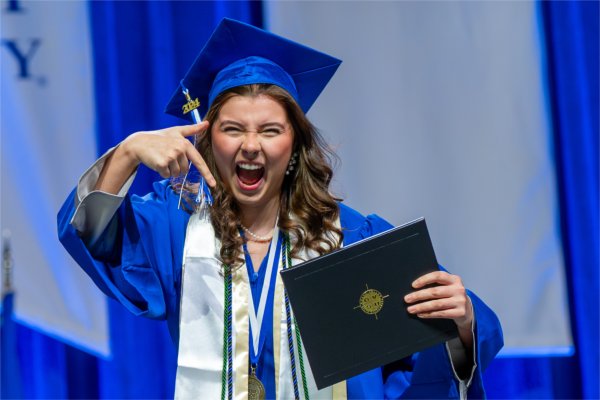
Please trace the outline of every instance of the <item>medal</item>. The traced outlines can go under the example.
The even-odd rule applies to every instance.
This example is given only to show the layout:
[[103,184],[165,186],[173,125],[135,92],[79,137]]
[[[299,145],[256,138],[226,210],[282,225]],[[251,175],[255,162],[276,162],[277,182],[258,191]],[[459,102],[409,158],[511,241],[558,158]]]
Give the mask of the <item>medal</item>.
[[256,375],[255,371],[256,369],[254,365],[251,366],[251,372],[248,379],[248,400],[264,400],[266,396],[266,392],[264,386],[261,382]]

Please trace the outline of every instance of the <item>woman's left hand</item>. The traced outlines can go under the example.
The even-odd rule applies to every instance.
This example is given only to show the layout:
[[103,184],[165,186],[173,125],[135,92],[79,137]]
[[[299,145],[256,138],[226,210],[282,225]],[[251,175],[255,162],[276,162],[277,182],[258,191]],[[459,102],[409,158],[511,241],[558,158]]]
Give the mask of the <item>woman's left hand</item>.
[[424,275],[415,280],[411,285],[417,290],[405,296],[405,301],[409,304],[407,311],[421,318],[441,318],[452,319],[458,327],[461,339],[466,346],[470,346],[472,339],[471,327],[474,318],[470,299],[467,294],[460,277],[444,271],[436,271]]

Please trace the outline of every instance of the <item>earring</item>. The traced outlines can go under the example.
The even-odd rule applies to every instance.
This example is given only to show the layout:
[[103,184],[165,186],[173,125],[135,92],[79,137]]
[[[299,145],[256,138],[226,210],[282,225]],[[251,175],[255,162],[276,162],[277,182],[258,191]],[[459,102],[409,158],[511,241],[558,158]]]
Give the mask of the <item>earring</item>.
[[294,152],[291,157],[288,164],[285,174],[288,175],[293,171],[297,162],[297,160],[298,152]]

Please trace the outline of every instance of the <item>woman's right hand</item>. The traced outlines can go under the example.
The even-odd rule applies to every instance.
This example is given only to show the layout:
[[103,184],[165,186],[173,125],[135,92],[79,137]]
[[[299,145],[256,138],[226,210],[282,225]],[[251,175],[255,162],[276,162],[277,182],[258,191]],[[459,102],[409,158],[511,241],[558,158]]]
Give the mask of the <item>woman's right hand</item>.
[[208,185],[212,187],[216,186],[216,182],[206,163],[194,146],[187,138],[207,131],[209,124],[205,121],[199,124],[171,127],[156,131],[136,132],[125,139],[106,160],[103,168],[96,183],[95,189],[115,194],[119,192],[127,180],[141,163],[157,172],[164,178],[175,177],[183,175],[188,171],[189,161],[193,164],[205,179]]
[[192,143],[186,138],[205,132],[209,126],[208,122],[204,121],[199,124],[172,127],[154,131],[134,133],[124,140],[121,145],[123,153],[132,158],[137,164],[141,163],[160,174],[164,178],[175,177],[185,175],[188,171],[190,162],[194,165],[205,179],[209,186],[214,187],[216,182],[206,163]]

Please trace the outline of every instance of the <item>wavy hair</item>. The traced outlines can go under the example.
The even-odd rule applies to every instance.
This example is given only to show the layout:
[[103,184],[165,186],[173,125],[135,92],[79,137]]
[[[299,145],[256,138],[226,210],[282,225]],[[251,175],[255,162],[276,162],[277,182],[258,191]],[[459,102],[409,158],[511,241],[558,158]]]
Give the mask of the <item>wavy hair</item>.
[[[212,125],[217,118],[222,107],[233,96],[243,96],[256,97],[260,95],[268,96],[283,106],[286,112],[294,133],[293,152],[298,152],[297,163],[294,170],[284,178],[281,191],[278,224],[281,229],[291,234],[294,239],[291,252],[292,257],[297,256],[302,249],[310,249],[322,255],[340,247],[344,234],[336,224],[339,214],[338,198],[333,196],[329,190],[333,172],[333,163],[338,161],[337,157],[328,147],[316,128],[312,125],[296,102],[287,91],[275,85],[267,84],[252,84],[228,89],[216,97],[205,118]],[[239,234],[240,210],[235,199],[220,177],[212,150],[212,135],[200,135],[195,146],[206,162],[217,181],[217,186],[211,189],[214,201],[210,211],[211,221],[216,235],[221,241],[220,257],[225,265],[239,267],[243,262],[242,244],[243,240]],[[198,185],[186,184],[183,189],[189,208],[194,206],[189,200],[197,194]]]

